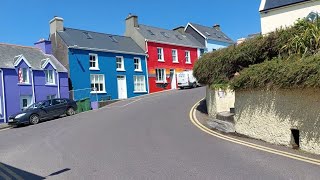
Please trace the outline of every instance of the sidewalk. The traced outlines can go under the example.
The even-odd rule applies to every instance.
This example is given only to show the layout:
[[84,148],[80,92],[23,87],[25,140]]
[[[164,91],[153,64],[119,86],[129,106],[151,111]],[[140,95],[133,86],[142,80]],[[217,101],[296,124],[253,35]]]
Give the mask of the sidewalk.
[[244,141],[262,146],[263,146],[277,150],[286,152],[306,157],[315,159],[320,160],[320,155],[313,154],[309,153],[299,150],[295,150],[289,147],[276,145],[265,142],[261,140],[255,139],[236,133],[226,133],[219,131],[209,125],[211,124],[207,122],[213,122],[213,119],[208,116],[207,112],[206,103],[204,99],[197,108],[196,106],[196,117],[197,119],[201,124],[215,132],[219,133],[225,136],[231,137],[239,140]]
[[3,129],[10,128],[11,126],[6,123],[2,123],[1,125],[0,123],[0,130]]

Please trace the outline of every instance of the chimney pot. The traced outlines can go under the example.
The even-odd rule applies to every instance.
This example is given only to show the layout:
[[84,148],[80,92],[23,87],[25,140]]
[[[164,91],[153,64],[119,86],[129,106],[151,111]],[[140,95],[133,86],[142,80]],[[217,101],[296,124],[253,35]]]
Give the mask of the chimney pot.
[[50,35],[51,35],[58,31],[63,31],[64,29],[64,24],[63,26],[64,19],[60,17],[54,16],[54,18],[49,22],[50,26]]
[[221,30],[221,29],[219,24],[215,24],[214,23],[213,28],[219,31]]

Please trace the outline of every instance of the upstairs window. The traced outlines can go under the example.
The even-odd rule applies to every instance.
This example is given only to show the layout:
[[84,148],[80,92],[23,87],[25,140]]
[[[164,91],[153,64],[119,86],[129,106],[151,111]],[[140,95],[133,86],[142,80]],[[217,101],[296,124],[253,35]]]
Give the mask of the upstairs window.
[[175,63],[179,62],[178,61],[178,54],[176,49],[172,49],[172,61]]
[[191,64],[190,53],[190,51],[185,51],[185,56],[186,64]]
[[115,70],[120,71],[124,71],[125,70],[124,65],[124,61],[123,57],[116,57],[116,65],[117,69]]
[[54,70],[45,70],[46,85],[47,84],[55,84],[55,81]]
[[140,58],[134,58],[134,63],[135,71],[142,71],[141,60]]
[[96,54],[89,54],[90,69],[91,70],[99,70],[98,61],[98,55]]
[[158,60],[159,61],[164,61],[164,57],[163,48],[157,48]]
[[156,82],[161,83],[165,83],[166,81],[166,76],[165,78],[166,74],[165,73],[165,69],[156,69]]
[[20,79],[18,79],[20,84],[29,84],[29,73],[28,68],[19,68],[18,71],[18,78]]

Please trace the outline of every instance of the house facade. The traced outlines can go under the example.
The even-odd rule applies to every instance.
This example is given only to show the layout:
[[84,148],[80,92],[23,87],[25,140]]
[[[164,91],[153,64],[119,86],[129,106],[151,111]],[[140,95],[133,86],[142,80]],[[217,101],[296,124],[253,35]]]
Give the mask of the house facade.
[[300,18],[304,18],[311,14],[311,19],[313,13],[320,13],[320,0],[283,0],[279,1],[271,0],[261,0],[261,4],[259,9],[261,18],[261,26],[262,34],[266,34],[275,30],[282,27],[287,27],[292,25]]
[[235,43],[232,39],[228,37],[225,33],[221,31],[220,25],[217,24],[212,27],[209,27],[193,23],[188,23],[185,28],[184,31],[189,34],[190,34],[196,39],[204,46],[206,47],[205,52],[210,52],[223,48],[227,47]]
[[186,33],[181,33],[180,29],[172,30],[168,30],[160,28],[139,24],[138,23],[138,17],[134,15],[130,15],[126,20],[126,30],[125,35],[131,37],[147,54],[148,79],[149,83],[150,92],[156,92],[169,89],[177,89],[177,82],[176,77],[177,73],[187,70],[192,70],[195,62],[197,61],[200,55],[199,51],[203,51],[205,47],[198,42],[194,37]]
[[[46,54],[39,49],[34,47],[30,47],[6,44],[0,44],[0,99],[0,123],[6,123],[10,115],[20,112],[23,109],[35,102],[55,98],[65,98],[69,97],[68,78],[67,70],[61,64],[54,56]],[[43,42],[36,43],[40,46]]]
[[124,99],[141,95],[148,93],[147,74],[146,56],[143,50],[129,37],[108,34],[64,27],[62,18],[56,17],[50,21],[50,38],[52,42],[52,49],[53,53],[69,71],[70,87],[73,99],[78,100],[86,98],[90,98],[92,102],[107,100]]

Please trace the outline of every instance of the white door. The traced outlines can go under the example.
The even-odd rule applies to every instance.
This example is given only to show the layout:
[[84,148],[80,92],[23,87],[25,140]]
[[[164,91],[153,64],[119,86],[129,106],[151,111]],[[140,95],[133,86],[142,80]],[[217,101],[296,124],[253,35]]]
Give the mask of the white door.
[[176,83],[177,85],[176,80],[176,76],[175,69],[170,69],[171,83],[171,89],[177,89]]
[[126,77],[124,76],[117,76],[118,90],[118,98],[121,99],[127,99],[127,90]]
[[32,104],[32,96],[20,96],[20,109],[23,110]]

